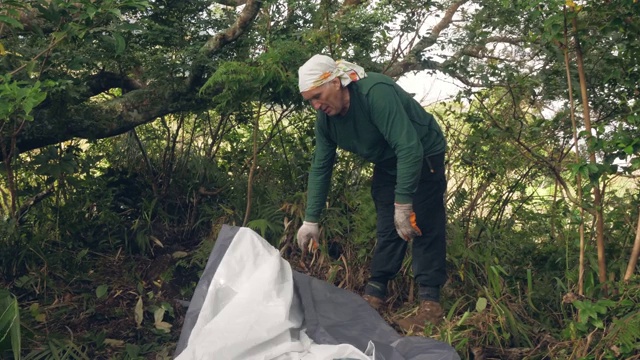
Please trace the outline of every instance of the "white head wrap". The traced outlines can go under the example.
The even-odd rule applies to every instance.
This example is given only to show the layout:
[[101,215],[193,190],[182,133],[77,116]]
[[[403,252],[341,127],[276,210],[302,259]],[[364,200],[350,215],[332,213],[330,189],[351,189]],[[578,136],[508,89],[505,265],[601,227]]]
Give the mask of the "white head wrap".
[[341,60],[335,61],[329,56],[316,54],[312,57],[303,65],[298,69],[299,81],[299,88],[300,92],[308,91],[324,84],[332,80],[337,77],[339,78],[343,87],[354,81],[356,81],[367,76],[363,68],[355,64]]

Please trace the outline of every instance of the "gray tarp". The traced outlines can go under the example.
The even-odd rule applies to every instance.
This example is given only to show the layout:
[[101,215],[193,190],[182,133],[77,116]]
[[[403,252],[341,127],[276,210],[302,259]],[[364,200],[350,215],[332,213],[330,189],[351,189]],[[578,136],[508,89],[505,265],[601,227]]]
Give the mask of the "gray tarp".
[[[453,348],[445,343],[428,338],[413,336],[401,336],[373,309],[358,295],[346,290],[338,288],[321,280],[293,271],[294,290],[304,309],[304,320],[303,324],[309,337],[319,344],[350,344],[364,352],[370,340],[376,347],[376,360],[455,360],[460,358]],[[239,229],[240,228],[224,225],[220,232],[205,269],[199,281],[187,311],[175,355],[179,354],[186,348],[189,337],[198,317],[213,277],[221,261]]]

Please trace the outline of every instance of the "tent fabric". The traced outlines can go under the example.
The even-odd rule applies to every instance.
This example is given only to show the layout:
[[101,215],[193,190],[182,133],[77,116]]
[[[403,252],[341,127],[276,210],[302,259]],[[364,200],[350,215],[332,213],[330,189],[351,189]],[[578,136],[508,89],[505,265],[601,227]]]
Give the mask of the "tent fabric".
[[305,359],[436,360],[455,360],[460,358],[453,348],[446,343],[423,337],[402,337],[392,328],[358,295],[301,273],[292,270],[287,262],[279,256],[279,252],[252,230],[224,225],[220,233],[189,305],[175,354],[177,360],[224,359]]
[[[294,295],[294,288],[291,266],[281,258],[279,252],[254,232],[247,228],[240,228],[213,276],[199,313],[188,340],[186,348],[178,355],[177,360],[194,359],[251,359],[300,360],[337,359],[370,360],[370,356],[349,344],[319,344],[314,342],[307,336],[303,327],[303,311],[299,298]],[[368,352],[373,356],[373,345]]]

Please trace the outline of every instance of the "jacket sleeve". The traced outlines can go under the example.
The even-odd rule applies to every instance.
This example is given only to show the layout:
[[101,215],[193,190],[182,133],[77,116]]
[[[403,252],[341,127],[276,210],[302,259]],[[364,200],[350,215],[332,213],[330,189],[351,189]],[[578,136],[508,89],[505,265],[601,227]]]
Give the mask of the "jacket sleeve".
[[395,203],[412,203],[414,194],[417,189],[423,164],[423,147],[413,123],[405,110],[398,94],[392,86],[387,84],[377,84],[370,89],[367,95],[372,121],[382,134],[397,156],[397,178],[395,192]]
[[316,144],[308,181],[307,205],[305,215],[305,221],[318,222],[326,202],[335,160],[337,144],[330,139],[328,132],[319,115],[319,119],[316,122],[315,130]]

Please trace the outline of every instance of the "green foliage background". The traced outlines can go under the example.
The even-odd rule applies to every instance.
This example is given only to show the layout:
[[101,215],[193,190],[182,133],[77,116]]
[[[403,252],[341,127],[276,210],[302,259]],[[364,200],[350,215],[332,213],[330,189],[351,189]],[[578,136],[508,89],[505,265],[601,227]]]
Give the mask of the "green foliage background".
[[[397,77],[417,70],[450,75],[465,85],[455,97],[429,106],[448,138],[448,265],[450,277],[442,292],[447,321],[420,334],[451,343],[463,358],[640,359],[639,276],[623,281],[636,233],[638,210],[640,38],[640,4],[633,0],[582,3],[490,1],[475,2],[385,1],[373,2],[303,1],[262,1],[260,12],[240,37],[211,55],[204,52],[213,36],[233,25],[241,10],[207,1],[90,0],[0,1],[0,130],[2,137],[0,252],[0,344],[0,357],[93,359],[97,358],[154,359],[171,358],[186,310],[180,300],[189,300],[222,223],[251,227],[281,251],[294,268],[359,293],[363,288],[375,239],[375,210],[369,194],[371,165],[348,153],[340,153],[322,224],[320,250],[304,258],[295,244],[295,234],[304,217],[306,178],[313,150],[313,114],[298,95],[296,69],[313,53],[324,52]],[[111,127],[119,119],[82,114],[109,114],[108,106],[127,109],[129,99],[152,87],[159,94],[174,94],[158,101],[170,102],[169,111],[122,133]],[[409,257],[395,281],[384,317],[390,322],[416,308]],[[595,185],[604,191],[607,282],[599,282],[591,190]],[[584,131],[574,51],[577,37],[584,53],[593,128],[591,139]],[[460,26],[423,32],[427,19],[437,21],[453,8]],[[580,224],[586,231],[584,292],[578,295]],[[76,130],[70,139],[22,150],[31,141]],[[575,99],[580,155],[574,152],[570,94]],[[96,78],[116,73],[114,83],[95,94]],[[589,163],[586,153],[595,152],[598,163]],[[203,77],[184,86],[197,70]],[[568,65],[563,58],[565,48],[572,54]],[[573,87],[567,86],[567,65]]]

